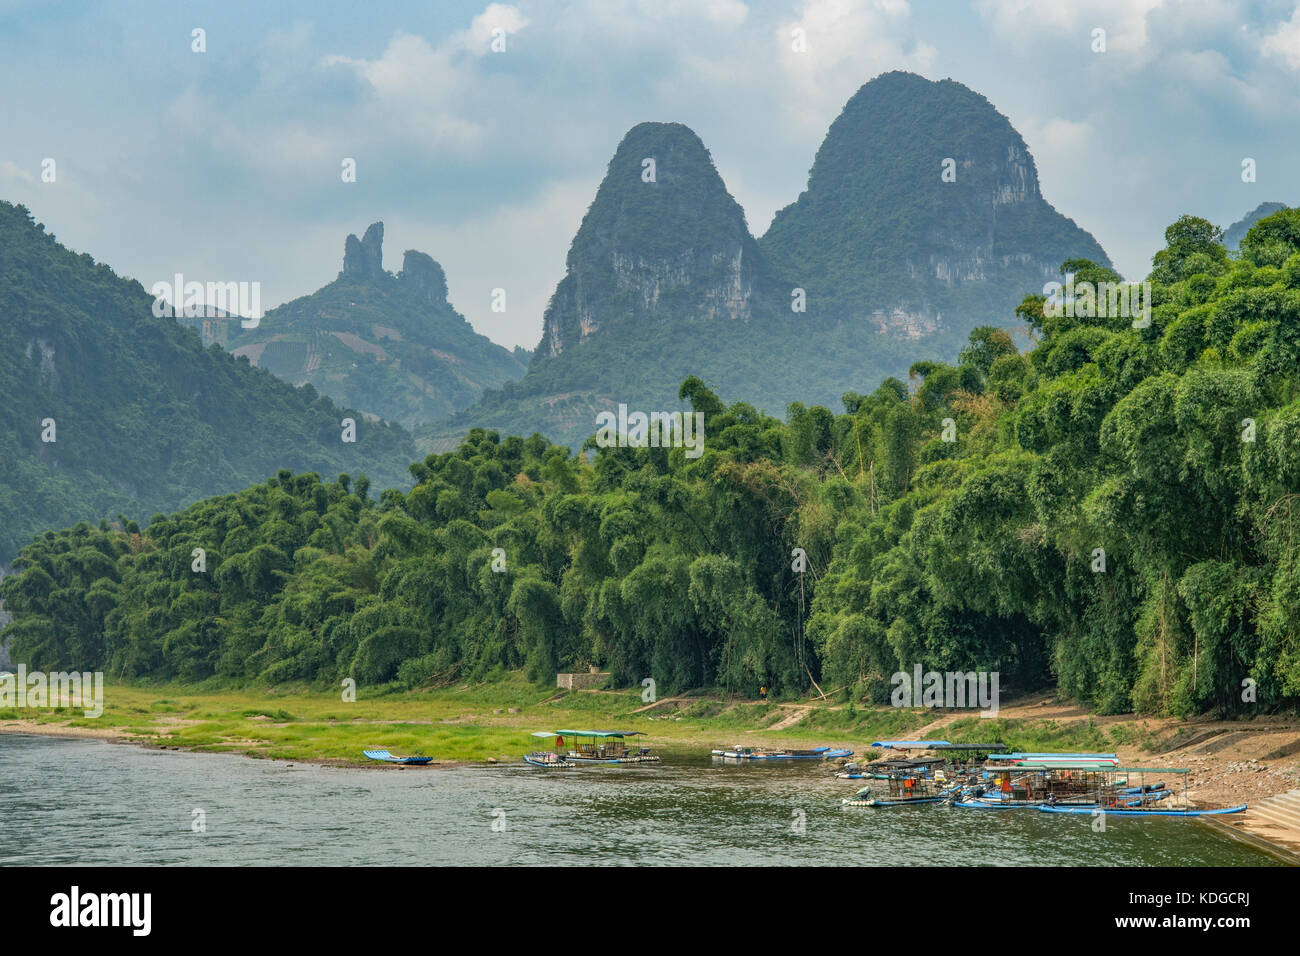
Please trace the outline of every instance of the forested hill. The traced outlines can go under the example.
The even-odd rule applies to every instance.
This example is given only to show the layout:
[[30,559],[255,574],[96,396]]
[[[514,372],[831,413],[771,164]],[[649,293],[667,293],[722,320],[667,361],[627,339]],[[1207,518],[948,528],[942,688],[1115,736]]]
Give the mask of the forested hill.
[[630,408],[664,409],[685,376],[696,375],[720,393],[776,414],[790,402],[835,404],[845,389],[903,374],[918,354],[953,360],[972,327],[1010,323],[1020,296],[1053,280],[1062,261],[1082,257],[1109,266],[1107,256],[1092,236],[1054,209],[1040,193],[1035,164],[1021,136],[988,100],[959,83],[897,72],[871,79],[850,99],[817,152],[805,192],[776,216],[766,235],[756,241],[699,136],[679,123],[639,123],[620,142],[568,252],[565,272],[544,314],[541,340],[523,379],[486,390],[475,405],[416,433],[422,450],[450,450],[475,425],[523,435],[537,431],[574,448],[593,433],[596,414],[625,402]]
[[336,280],[316,292],[270,310],[255,329],[244,330],[234,321],[227,348],[283,379],[298,385],[309,382],[332,399],[410,428],[448,416],[471,404],[484,390],[521,377],[527,366],[527,352],[511,352],[477,332],[450,304],[443,268],[425,252],[406,250],[401,271],[395,275],[383,269],[383,222],[372,223],[359,241],[354,234],[347,237],[343,267]]
[[1225,229],[1222,241],[1229,251],[1235,254],[1238,250],[1240,241],[1254,224],[1261,219],[1288,208],[1286,204],[1278,202],[1263,202],[1249,212],[1240,220],[1232,224]]
[[[590,663],[608,667],[625,684],[653,676],[661,693],[705,685],[802,693],[815,677],[825,690],[885,701],[895,670],[999,671],[1004,692],[1057,682],[1062,692],[1107,711],[1251,713],[1300,701],[1300,273],[1300,209],[1259,221],[1231,259],[1215,226],[1188,216],[1172,225],[1154,262],[1151,324],[1136,328],[1130,315],[1093,316],[1084,299],[1059,317],[1033,294],[1017,310],[1037,339],[1022,355],[1004,330],[976,328],[956,364],[916,362],[910,384],[891,379],[868,395],[846,393],[843,412],[793,405],[784,424],[740,402],[727,407],[693,378],[680,395],[706,418],[705,454],[692,460],[680,449],[607,449],[589,463],[543,442],[477,430],[454,452],[431,456],[414,468],[418,485],[375,498],[367,488],[286,472],[237,494],[203,501],[136,534],[81,526],[33,541],[0,591],[14,614],[12,655],[32,667],[99,668],[117,675],[231,680],[400,682],[413,686],[522,668],[540,681]],[[1116,280],[1109,269],[1074,261],[1075,282]],[[192,571],[193,548],[207,548],[207,572]],[[794,571],[793,549],[807,552],[807,572]]]
[[[203,497],[248,486],[286,466],[330,475],[366,473],[382,486],[410,483],[404,467],[414,453],[408,433],[340,409],[310,388],[296,389],[214,347],[205,349],[196,334],[170,318],[153,316],[153,299],[138,282],[117,276],[109,267],[62,247],[20,206],[0,202],[0,395],[0,564],[8,561],[35,534],[82,520],[114,519],[120,514],[141,523],[155,512],[172,511]],[[356,419],[356,443],[342,442],[344,416]]]
[[984,96],[953,80],[932,81],[912,73],[897,71],[878,76],[857,91],[831,126],[814,159],[805,192],[776,215],[758,247],[778,271],[798,279],[823,315],[894,332],[964,337],[976,324],[1002,325],[1025,291],[1041,290],[1063,260],[1082,257],[1109,267],[1107,254],[1090,234],[1054,209],[1041,193],[1034,161],[1023,138]]

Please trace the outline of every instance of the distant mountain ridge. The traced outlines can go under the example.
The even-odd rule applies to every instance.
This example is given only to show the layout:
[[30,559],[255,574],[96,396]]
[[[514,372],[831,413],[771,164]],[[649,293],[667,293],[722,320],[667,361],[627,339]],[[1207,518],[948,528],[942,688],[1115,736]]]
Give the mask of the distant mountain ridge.
[[[621,403],[658,409],[671,407],[683,378],[696,374],[718,393],[779,415],[790,401],[809,401],[836,407],[845,391],[871,391],[884,376],[903,376],[919,357],[953,358],[975,325],[1015,326],[1014,306],[1058,275],[1062,261],[1080,256],[1109,267],[1111,261],[1093,237],[1053,209],[1040,195],[1036,170],[1022,138],[985,98],[952,80],[933,82],[912,74],[890,72],[867,83],[847,104],[817,153],[805,192],[779,213],[762,239],[754,239],[698,135],[679,123],[642,123],[630,130],[619,145],[567,254],[566,271],[545,311],[541,341],[523,380],[487,391],[474,406],[416,433],[421,449],[449,450],[473,426],[526,435],[536,431],[572,447],[593,434],[595,414]],[[956,181],[944,182],[941,174],[948,159]]]
[[933,82],[911,73],[891,72],[870,81],[853,96],[831,126],[814,160],[806,189],[794,203],[778,212],[758,245],[787,277],[804,287],[817,314],[918,337],[940,332],[963,334],[978,324],[1007,324],[1022,297],[1058,277],[1064,260],[1080,256],[1109,267],[1110,260],[1094,238],[1048,204],[1041,194],[1036,167],[1023,138],[985,97],[950,79]]
[[383,270],[383,222],[371,224],[360,239],[351,234],[346,238],[343,267],[335,281],[317,291],[270,310],[255,329],[244,329],[231,322],[226,345],[232,352],[294,384],[310,383],[329,397],[409,428],[448,416],[472,403],[487,388],[499,386],[525,373],[527,352],[506,350],[478,332],[450,305],[444,269],[430,255],[414,250],[406,251],[401,272],[395,275]]
[[592,336],[629,322],[657,325],[683,320],[746,322],[777,307],[778,288],[746,223],[743,210],[728,192],[701,139],[680,123],[641,123],[625,134],[572,243],[566,261],[566,272],[544,313],[542,342],[534,353],[534,366],[586,342]]
[[[174,510],[201,498],[245,488],[285,469],[316,471],[330,481],[341,473],[369,476],[376,489],[407,485],[414,448],[409,434],[398,426],[366,421],[308,388],[295,388],[216,348],[204,348],[198,336],[172,318],[153,315],[154,300],[139,283],[57,243],[24,207],[0,201],[0,393],[6,397],[0,413],[0,565],[35,536],[50,529],[117,517],[144,522],[154,513]],[[343,441],[343,418],[355,420],[356,442]]]
[[1278,202],[1263,202],[1225,230],[1223,237],[1223,244],[1232,252],[1237,252],[1241,241],[1257,221],[1289,208],[1286,204]]

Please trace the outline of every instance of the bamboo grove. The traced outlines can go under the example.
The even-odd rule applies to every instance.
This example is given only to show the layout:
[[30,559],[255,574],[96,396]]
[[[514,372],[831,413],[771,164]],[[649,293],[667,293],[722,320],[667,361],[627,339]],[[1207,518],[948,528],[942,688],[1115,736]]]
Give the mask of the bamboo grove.
[[[102,669],[114,677],[220,682],[391,683],[417,687],[522,669],[539,682],[590,664],[608,668],[624,687],[652,677],[661,693],[709,685],[742,694],[803,694],[810,689],[884,702],[896,670],[997,671],[1010,691],[1050,686],[1103,712],[1230,713],[1295,706],[1300,683],[1300,210],[1262,219],[1230,257],[1210,223],[1186,216],[1170,227],[1151,274],[1151,324],[1138,328],[1129,316],[1056,315],[1034,294],[1016,311],[1028,338],[979,327],[955,364],[918,361],[907,383],[891,378],[868,394],[846,393],[843,412],[792,404],[783,422],[740,402],[727,406],[696,377],[682,383],[680,397],[705,416],[705,454],[689,460],[680,448],[568,449],[478,429],[456,450],[412,465],[413,490],[372,493],[367,480],[281,472],[264,483],[151,519],[144,530],[125,519],[46,533],[27,545],[2,587],[13,659],[34,668]],[[1119,281],[1117,274],[1083,260],[1064,264],[1077,283]]]

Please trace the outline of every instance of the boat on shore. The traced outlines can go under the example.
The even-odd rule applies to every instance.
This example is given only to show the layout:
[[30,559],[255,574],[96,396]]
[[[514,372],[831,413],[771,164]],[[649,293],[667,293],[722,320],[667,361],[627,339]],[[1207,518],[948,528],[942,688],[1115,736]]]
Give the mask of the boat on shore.
[[[556,750],[552,751],[535,750],[525,756],[524,761],[530,765],[549,768],[564,768],[593,764],[637,764],[662,762],[662,757],[652,754],[649,747],[628,747],[624,742],[627,738],[645,735],[638,731],[592,730],[533,731],[532,737],[554,737]],[[566,746],[564,738],[572,738],[572,745]]]
[[435,759],[430,756],[407,756],[401,757],[394,755],[386,749],[375,748],[363,750],[363,754],[368,758],[375,761],[403,765],[428,765]]
[[806,749],[772,749],[757,747],[745,747],[737,746],[727,750],[713,750],[711,755],[717,758],[740,760],[754,760],[837,759],[852,756],[853,751],[849,749],[836,749],[829,747],[822,747]]

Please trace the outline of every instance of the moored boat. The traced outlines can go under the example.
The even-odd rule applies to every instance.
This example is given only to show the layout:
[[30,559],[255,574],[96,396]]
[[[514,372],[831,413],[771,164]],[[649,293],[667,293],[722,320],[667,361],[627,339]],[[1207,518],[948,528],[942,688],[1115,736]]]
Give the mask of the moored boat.
[[[570,767],[588,764],[636,764],[661,762],[661,757],[651,753],[648,747],[630,747],[623,744],[628,737],[643,736],[645,732],[635,731],[589,730],[533,731],[533,737],[555,737],[556,751],[534,751],[523,758],[530,765],[545,767]],[[573,739],[574,743],[566,748],[565,737]]]
[[837,759],[852,756],[853,751],[849,749],[837,749],[829,747],[822,747],[806,749],[770,749],[758,747],[747,747],[737,746],[727,750],[712,750],[712,756],[726,759],[747,760]]
[[1242,813],[1248,808],[1245,803],[1234,807],[1212,808],[1163,808],[1141,807],[1103,807],[1081,808],[1062,806],[1039,806],[1039,810],[1051,813],[1089,813],[1104,812],[1107,816],[1148,817],[1193,817]]
[[876,797],[869,796],[871,786],[862,787],[852,798],[842,798],[842,805],[856,807],[879,807],[883,808],[913,805],[942,803],[948,800],[959,788],[955,786],[947,786],[943,781],[921,776],[918,772],[906,772],[889,777],[884,788],[886,792]]
[[432,756],[408,756],[400,757],[392,754],[386,749],[363,749],[363,754],[368,758],[375,761],[403,765],[426,765],[434,761]]

